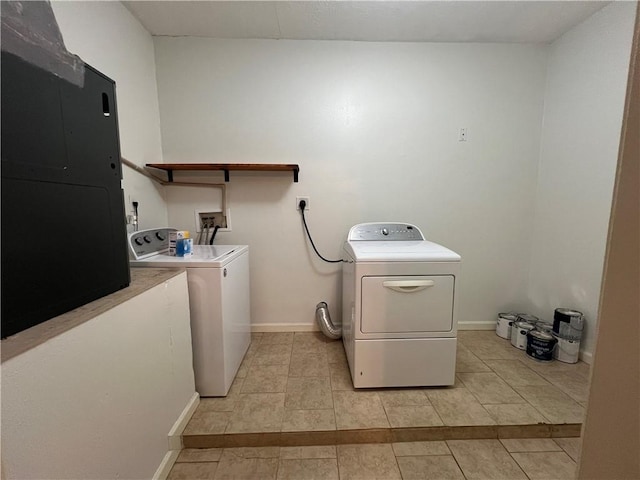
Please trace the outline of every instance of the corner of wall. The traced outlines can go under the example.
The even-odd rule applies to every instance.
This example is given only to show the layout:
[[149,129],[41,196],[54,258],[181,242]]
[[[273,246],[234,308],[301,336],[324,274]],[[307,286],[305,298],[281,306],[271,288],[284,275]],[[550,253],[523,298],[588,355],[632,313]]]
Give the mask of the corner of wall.
[[[626,80],[628,56],[632,28],[627,13],[633,6],[613,2],[570,30],[550,45],[545,88],[531,247],[526,295],[531,313],[543,318],[551,316],[556,307],[574,308],[586,313],[587,329],[581,343],[581,357],[590,362],[596,333],[598,305],[607,229],[612,195]],[[600,114],[594,119],[583,99],[595,96],[599,98],[591,108],[597,108]],[[562,134],[571,128],[573,139]]]

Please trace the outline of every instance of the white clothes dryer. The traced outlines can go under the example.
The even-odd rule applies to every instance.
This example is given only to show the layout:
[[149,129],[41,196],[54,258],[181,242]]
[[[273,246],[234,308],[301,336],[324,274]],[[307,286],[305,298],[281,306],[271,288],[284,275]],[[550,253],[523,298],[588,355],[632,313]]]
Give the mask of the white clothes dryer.
[[193,256],[181,257],[169,255],[168,232],[175,229],[159,228],[135,232],[129,235],[129,242],[132,267],[159,267],[186,268],[187,273],[194,369],[196,390],[203,397],[226,396],[251,341],[250,320],[249,249],[248,245],[193,245]]
[[454,385],[457,341],[457,296],[461,258],[458,254],[440,245],[426,240],[418,227],[404,223],[365,223],[351,227],[344,249],[343,278],[343,341],[354,386],[358,388],[379,387],[442,386]]

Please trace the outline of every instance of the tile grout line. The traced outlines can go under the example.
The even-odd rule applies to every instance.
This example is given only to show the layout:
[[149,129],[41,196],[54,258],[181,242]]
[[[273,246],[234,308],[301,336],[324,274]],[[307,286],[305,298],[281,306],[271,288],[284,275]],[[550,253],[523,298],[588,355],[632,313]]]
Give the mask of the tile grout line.
[[[478,396],[473,391],[469,389],[465,382],[460,377],[460,382],[462,383],[464,387],[475,399],[481,407],[487,414],[489,418],[493,419],[496,425],[498,425],[497,421],[484,406],[481,402]],[[484,372],[479,372],[482,373]]]
[[446,446],[457,465],[464,478],[466,479],[468,478],[459,462],[454,453],[451,449],[448,443],[449,442],[445,440],[444,442]]
[[[524,470],[513,456],[511,452],[507,452],[511,458],[524,474],[527,479],[532,480],[533,480]],[[536,453],[534,452],[517,452],[518,453]],[[513,452],[513,453],[517,453],[515,452]],[[547,453],[549,452],[544,452]]]
[[398,469],[398,473],[399,473],[402,480],[403,476],[401,468],[398,460],[398,456],[396,455],[394,450],[393,448],[393,444],[390,442],[389,444],[395,460],[397,469]]

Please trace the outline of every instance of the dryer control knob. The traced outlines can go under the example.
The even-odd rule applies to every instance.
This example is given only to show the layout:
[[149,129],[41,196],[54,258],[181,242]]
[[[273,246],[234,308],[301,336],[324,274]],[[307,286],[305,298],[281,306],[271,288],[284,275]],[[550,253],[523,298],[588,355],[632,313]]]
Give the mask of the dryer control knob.
[[135,238],[134,242],[139,246],[143,245],[144,242],[143,241],[140,237],[136,237],[138,238]]
[[151,238],[147,235],[146,234],[143,238],[146,243],[151,243]]
[[164,241],[166,237],[160,232],[156,232],[156,238],[161,241]]
[[381,233],[386,236],[389,234],[389,230],[386,228],[382,228]]

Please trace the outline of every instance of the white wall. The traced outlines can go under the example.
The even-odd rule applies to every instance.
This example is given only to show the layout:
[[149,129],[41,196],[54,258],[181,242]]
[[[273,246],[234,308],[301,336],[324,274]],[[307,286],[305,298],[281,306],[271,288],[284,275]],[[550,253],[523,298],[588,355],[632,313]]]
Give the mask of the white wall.
[[546,90],[544,115],[528,294],[532,313],[552,320],[555,307],[570,307],[582,311],[588,319],[586,335],[581,346],[589,360],[594,345],[602,272],[617,160],[635,13],[635,2],[614,2],[567,33],[551,46]]
[[2,457],[3,479],[99,478],[148,479],[155,473],[168,451],[168,433],[195,393],[186,274],[182,273],[97,317],[41,345],[2,364]]
[[[162,162],[158,102],[155,74],[155,63],[152,37],[120,2],[84,1],[73,2],[52,1],[52,6],[67,49],[115,81],[121,150],[122,156],[140,165]],[[161,187],[123,165],[125,210],[128,214],[132,213],[131,201],[139,201],[140,228],[150,228],[167,224],[167,214]]]
[[[312,325],[316,302],[327,300],[334,318],[338,320],[341,282],[340,267],[321,263],[313,254],[304,237],[299,215],[295,211],[295,195],[309,195],[312,201],[308,221],[318,247],[326,257],[339,258],[346,233],[353,224],[370,221],[400,221],[418,224],[430,239],[454,249],[463,256],[460,322],[492,322],[497,311],[521,307],[527,280],[546,64],[546,48],[541,46],[493,44],[440,44],[245,40],[154,37],[164,156],[165,162],[195,162],[300,163],[300,183],[294,184],[290,174],[231,174],[228,193],[234,231],[220,234],[218,243],[247,243],[251,249],[253,324]],[[193,229],[193,213],[169,220],[178,227]],[[458,129],[468,128],[468,142],[458,143]]]

